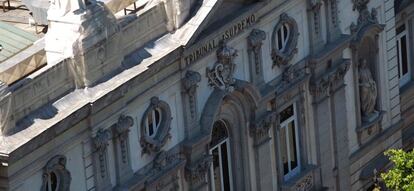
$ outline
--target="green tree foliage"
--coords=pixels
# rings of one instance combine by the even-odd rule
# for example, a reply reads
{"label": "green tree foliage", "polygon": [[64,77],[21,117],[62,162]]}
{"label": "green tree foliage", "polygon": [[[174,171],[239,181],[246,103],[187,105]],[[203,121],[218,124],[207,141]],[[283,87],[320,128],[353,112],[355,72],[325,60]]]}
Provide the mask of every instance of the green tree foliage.
{"label": "green tree foliage", "polygon": [[388,156],[393,163],[394,166],[387,172],[381,174],[381,177],[386,184],[387,188],[398,191],[414,191],[414,149],[410,152],[406,152],[401,149],[397,150],[395,149],[391,149],[383,153]]}

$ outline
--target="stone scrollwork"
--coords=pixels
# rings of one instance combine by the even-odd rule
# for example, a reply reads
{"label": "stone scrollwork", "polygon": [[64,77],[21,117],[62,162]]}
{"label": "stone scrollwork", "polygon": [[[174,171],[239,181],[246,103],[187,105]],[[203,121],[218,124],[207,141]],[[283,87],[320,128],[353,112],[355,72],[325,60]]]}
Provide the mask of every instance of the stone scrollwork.
{"label": "stone scrollwork", "polygon": [[[140,144],[142,148],[142,154],[149,154],[156,153],[160,152],[162,147],[167,143],[167,140],[171,138],[170,134],[172,117],[171,116],[171,111],[167,103],[161,100],[157,97],[152,97],[151,102],[149,106],[146,111],[145,111],[141,121],[140,134],[141,132]],[[147,127],[147,123],[146,121],[147,117],[153,110],[158,108],[161,112],[161,120],[158,129],[155,133],[155,136],[148,136],[146,131]]]}
{"label": "stone scrollwork", "polygon": [[322,96],[329,96],[330,94],[341,80],[343,79],[347,71],[349,70],[350,66],[350,60],[345,60],[334,69],[330,71],[326,74],[319,78],[315,80],[312,81],[310,85],[310,92],[312,95],[317,97]]}
{"label": "stone scrollwork", "polygon": [[289,88],[293,84],[298,81],[299,81],[305,77],[306,75],[306,70],[304,67],[300,68],[296,68],[295,66],[288,66],[283,70],[282,74],[282,78],[280,82],[276,87],[276,93],[280,93]]}
{"label": "stone scrollwork", "polygon": [[194,164],[186,167],[185,176],[186,180],[191,182],[191,184],[196,184],[206,180],[207,173],[210,168],[211,164],[213,160],[213,156],[211,155],[205,155]]}
{"label": "stone scrollwork", "polygon": [[265,139],[268,138],[269,132],[270,127],[275,123],[275,116],[276,116],[275,112],[268,112],[260,119],[256,122],[251,125],[249,131],[250,136],[253,137],[256,143],[260,142]]}
{"label": "stone scrollwork", "polygon": [[[288,65],[288,63],[298,51],[297,48],[298,39],[299,35],[298,27],[296,21],[285,13],[280,14],[280,20],[274,28],[272,36],[272,50],[271,55],[273,62],[273,66],[276,66],[280,67]],[[278,41],[277,43],[277,39],[278,31],[284,26],[288,26],[289,28],[289,34],[288,32],[286,47],[281,50],[277,47]]]}
{"label": "stone scrollwork", "polygon": [[237,55],[237,50],[231,47],[227,46],[226,41],[220,41],[220,48],[216,51],[217,57],[217,61],[213,68],[207,68],[206,75],[207,73],[208,82],[210,86],[229,92],[232,92],[234,89],[233,84],[234,86],[235,80],[233,76],[235,69],[236,64],[234,63],[234,59]]}
{"label": "stone scrollwork", "polygon": [[127,144],[128,138],[129,129],[133,124],[133,118],[129,116],[121,115],[118,120],[117,124],[116,124],[114,129],[116,134],[116,137],[119,138],[120,146],[121,150],[122,160],[123,163],[127,163],[128,147],[127,149],[128,142]]}
{"label": "stone scrollwork", "polygon": [[96,150],[98,154],[100,171],[101,176],[103,179],[106,175],[106,152],[109,140],[112,138],[111,130],[110,132],[108,129],[104,130],[103,129],[99,129],[95,136],[93,140]]}
{"label": "stone scrollwork", "polygon": [[[66,169],[66,157],[62,155],[57,155],[48,161],[46,165],[43,170],[43,181],[41,189],[41,191],[54,190],[65,191],[69,191],[70,187],[71,180],[71,176],[70,172]],[[56,181],[55,183],[51,182],[49,181]]]}

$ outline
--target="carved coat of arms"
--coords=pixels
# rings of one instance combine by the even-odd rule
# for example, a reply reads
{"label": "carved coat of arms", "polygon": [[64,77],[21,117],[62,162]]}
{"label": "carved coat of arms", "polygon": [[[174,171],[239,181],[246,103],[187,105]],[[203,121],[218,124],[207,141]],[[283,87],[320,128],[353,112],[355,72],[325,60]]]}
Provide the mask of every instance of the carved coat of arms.
{"label": "carved coat of arms", "polygon": [[230,92],[234,90],[233,84],[235,83],[235,80],[233,76],[235,69],[234,59],[238,54],[237,55],[237,50],[231,47],[227,46],[227,45],[224,41],[220,42],[220,47],[217,51],[217,61],[213,68],[207,68],[206,74],[208,79],[209,85],[215,88],[218,88],[222,90],[228,91]]}

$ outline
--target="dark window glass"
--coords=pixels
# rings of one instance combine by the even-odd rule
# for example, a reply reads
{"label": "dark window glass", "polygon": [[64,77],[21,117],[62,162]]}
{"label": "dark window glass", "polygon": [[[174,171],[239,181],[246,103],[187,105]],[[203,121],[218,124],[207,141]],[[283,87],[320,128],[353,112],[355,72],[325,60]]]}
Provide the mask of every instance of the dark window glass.
{"label": "dark window glass", "polygon": [[400,26],[396,29],[396,35],[400,34],[401,33],[404,31],[405,31],[405,24],[404,24]]}
{"label": "dark window glass", "polygon": [[281,113],[280,111],[280,122],[282,122],[289,118],[290,117],[294,115],[293,105],[290,106],[282,111]]}
{"label": "dark window glass", "polygon": [[226,127],[224,123],[220,121],[218,121],[214,123],[212,133],[212,139],[210,145],[210,147],[213,147],[218,144],[222,141],[228,137],[227,131]]}
{"label": "dark window glass", "polygon": [[160,123],[160,113],[158,109],[156,109],[155,111],[154,109],[155,118],[156,126],[158,127]]}
{"label": "dark window glass", "polygon": [[282,36],[282,32],[280,29],[277,31],[278,37],[278,43],[277,41],[278,45],[278,49],[281,50],[283,47]]}
{"label": "dark window glass", "polygon": [[400,70],[401,70],[400,66],[401,62],[400,57],[400,47],[399,49],[400,45],[400,41],[397,40],[397,55],[398,69],[398,77],[401,78],[402,76]]}
{"label": "dark window glass", "polygon": [[406,37],[405,35],[401,37],[401,48],[402,70],[402,75],[404,75],[408,73],[408,61],[407,50],[406,41]]}
{"label": "dark window glass", "polygon": [[227,144],[225,143],[221,145],[222,161],[223,179],[223,183],[224,191],[230,191],[229,172],[228,161]]}

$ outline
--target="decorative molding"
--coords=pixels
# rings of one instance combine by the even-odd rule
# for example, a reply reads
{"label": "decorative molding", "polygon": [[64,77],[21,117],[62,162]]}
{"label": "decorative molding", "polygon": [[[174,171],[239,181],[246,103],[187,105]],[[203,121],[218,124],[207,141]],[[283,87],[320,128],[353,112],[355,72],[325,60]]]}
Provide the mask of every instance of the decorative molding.
{"label": "decorative molding", "polygon": [[51,189],[50,187],[48,190],[48,181],[50,180],[49,176],[51,176],[51,173],[54,173],[56,177],[57,184],[56,186],[56,190],[63,191],[70,191],[71,176],[70,172],[66,169],[66,157],[62,155],[57,155],[50,159],[47,163],[43,170],[43,180],[42,184],[41,191],[46,191]]}
{"label": "decorative molding", "polygon": [[247,37],[248,47],[248,51],[251,53],[253,53],[252,58],[250,58],[252,62],[251,64],[255,63],[254,64],[254,72],[256,75],[260,75],[262,72],[261,68],[262,62],[261,53],[263,42],[266,38],[266,34],[264,31],[257,29],[253,29],[249,36]]}
{"label": "decorative molding", "polygon": [[318,0],[310,2],[310,9],[309,9],[312,13],[313,24],[313,28],[316,35],[319,35],[320,33],[321,28],[320,25],[321,20],[320,17],[320,9],[322,5],[323,4],[319,1],[321,0]]}
{"label": "decorative molding", "polygon": [[350,66],[350,60],[346,59],[337,67],[335,69],[328,72],[324,75],[321,77],[317,79],[312,81],[309,87],[311,95],[318,97],[321,96],[329,96],[330,94],[341,80],[343,79],[347,71],[349,70]]}
{"label": "decorative molding", "polygon": [[237,55],[237,50],[231,47],[227,46],[226,41],[220,41],[220,48],[216,51],[217,57],[217,61],[212,69],[208,67],[206,72],[208,80],[209,85],[214,88],[220,89],[228,92],[232,92],[234,90],[234,86],[235,80],[233,76],[234,74],[236,64],[234,63],[234,59]]}
{"label": "decorative molding", "polygon": [[112,136],[111,131],[107,130],[109,129],[103,130],[104,129],[99,129],[96,134],[96,135],[93,139],[94,145],[96,149],[97,153],[98,152],[100,172],[102,178],[104,178],[106,175],[106,152],[109,140],[110,140]]}
{"label": "decorative molding", "polygon": [[133,118],[129,116],[121,115],[118,120],[117,124],[114,127],[115,133],[115,137],[119,139],[120,146],[121,150],[122,161],[123,163],[127,163],[128,161],[128,135],[130,130],[129,129],[133,124],[134,123]]}
{"label": "decorative molding", "polygon": [[188,166],[186,166],[185,171],[185,177],[187,181],[194,185],[204,181],[206,181],[207,174],[213,161],[213,156],[211,155],[207,155],[207,154],[202,157],[202,158],[195,162],[195,164]]}
{"label": "decorative molding", "polygon": [[[156,153],[160,152],[161,148],[166,144],[167,140],[171,138],[170,132],[171,128],[171,120],[172,122],[171,112],[170,108],[167,102],[162,101],[157,97],[152,97],[151,102],[149,106],[146,111],[145,111],[141,121],[140,134],[141,132],[140,144],[142,148],[142,155]],[[160,124],[156,133],[154,137],[148,136],[146,132],[146,122],[147,116],[152,110],[158,108],[161,110],[161,115],[162,115]]]}
{"label": "decorative molding", "polygon": [[263,139],[265,139],[269,137],[269,130],[273,123],[274,124],[276,120],[276,113],[274,112],[268,112],[261,118],[251,125],[249,129],[249,135],[257,142],[263,141]]}
{"label": "decorative molding", "polygon": [[356,34],[363,28],[368,25],[378,25],[377,12],[378,11],[374,8],[372,8],[371,13],[368,9],[367,5],[369,1],[370,0],[353,0],[353,8],[354,12],[356,9],[359,13],[357,24],[353,23],[350,25],[351,34]]}
{"label": "decorative molding", "polygon": [[313,176],[310,174],[309,174],[298,183],[295,186],[294,190],[297,191],[308,191],[313,190]]}
{"label": "decorative molding", "polygon": [[187,71],[185,75],[185,79],[184,77],[182,81],[183,88],[185,92],[188,96],[189,106],[191,119],[196,119],[196,109],[197,111],[196,102],[196,90],[198,86],[198,84],[201,80],[201,74],[197,72],[193,71]]}
{"label": "decorative molding", "polygon": [[276,93],[279,94],[290,87],[295,83],[299,81],[305,77],[306,75],[306,69],[305,67],[299,68],[294,67],[296,66],[287,66],[283,71],[281,77],[282,75],[281,81],[277,84],[276,89]]}
{"label": "decorative molding", "polygon": [[[280,20],[274,28],[272,36],[272,50],[271,54],[273,62],[273,67],[276,66],[280,67],[288,65],[288,63],[298,51],[297,46],[299,34],[298,27],[296,21],[285,13],[280,14]],[[290,30],[290,31],[287,44],[283,51],[279,51],[277,47],[276,37],[277,33],[278,30],[285,24],[289,26]]]}

